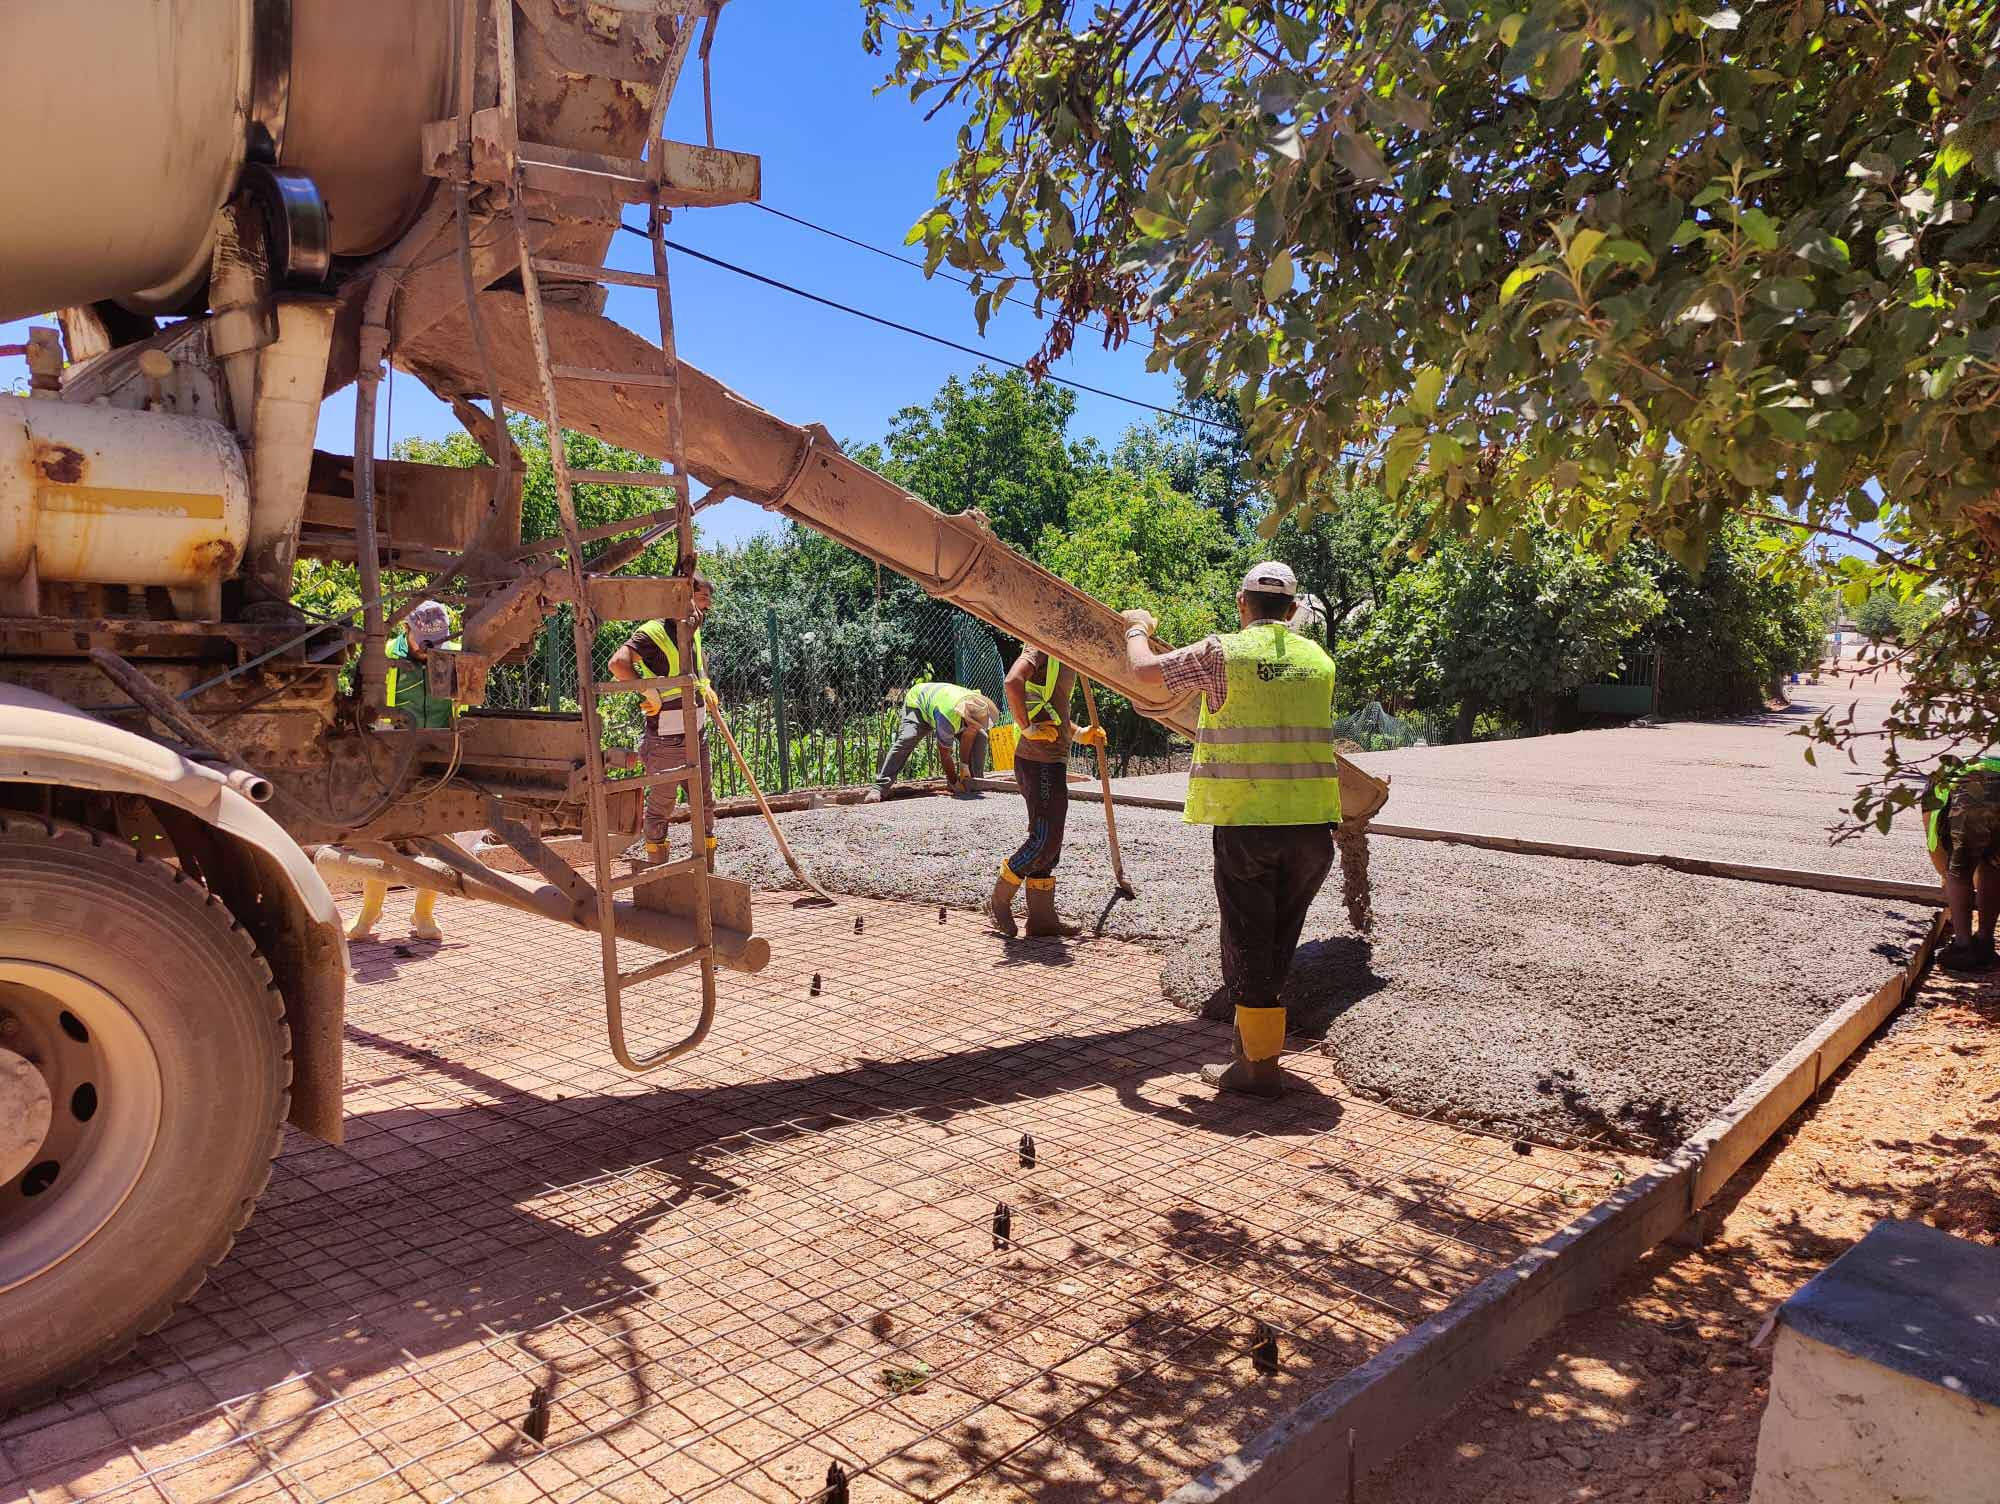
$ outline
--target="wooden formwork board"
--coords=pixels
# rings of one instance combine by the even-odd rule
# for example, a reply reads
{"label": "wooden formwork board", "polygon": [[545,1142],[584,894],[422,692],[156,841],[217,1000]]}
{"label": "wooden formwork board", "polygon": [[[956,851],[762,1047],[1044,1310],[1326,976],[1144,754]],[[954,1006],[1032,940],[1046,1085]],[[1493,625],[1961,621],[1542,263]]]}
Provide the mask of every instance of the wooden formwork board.
{"label": "wooden formwork board", "polygon": [[1668,1158],[1346,1376],[1315,1395],[1257,1438],[1169,1495],[1167,1504],[1218,1504],[1224,1500],[1282,1504],[1340,1498],[1345,1483],[1381,1465],[1568,1316],[1588,1307],[1648,1251],[1698,1214],[1800,1106],[1885,1022],[1920,983],[1948,923],[1940,914],[1908,966],[1836,1011]]}

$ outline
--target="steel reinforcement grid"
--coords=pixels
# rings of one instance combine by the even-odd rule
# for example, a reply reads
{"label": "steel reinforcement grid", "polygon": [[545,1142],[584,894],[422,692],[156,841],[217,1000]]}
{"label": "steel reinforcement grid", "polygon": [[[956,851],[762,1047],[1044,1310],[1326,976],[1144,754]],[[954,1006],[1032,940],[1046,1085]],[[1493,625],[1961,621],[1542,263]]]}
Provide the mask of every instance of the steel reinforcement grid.
{"label": "steel reinforcement grid", "polygon": [[[1117,940],[1002,942],[966,913],[854,899],[831,909],[760,896],[757,915],[775,958],[756,978],[725,974],[720,1023],[703,1050],[637,1082],[610,1066],[594,995],[593,939],[477,903],[442,904],[443,944],[404,940],[409,895],[395,894],[376,943],[356,943],[348,1020],[348,1142],[339,1148],[288,1133],[268,1195],[195,1301],[86,1388],[0,1423],[0,1497],[37,1501],[736,1500],[1158,1498],[1600,1199],[1638,1163],[1608,1151],[1534,1147],[1408,1116],[1350,1094],[1315,1053],[1288,1057],[1297,1088],[1278,1103],[1214,1098],[1192,1073],[1226,1049],[1226,1034],[1161,999],[1157,958]],[[664,1036],[683,1027],[687,1000],[670,980],[634,1002]]]}

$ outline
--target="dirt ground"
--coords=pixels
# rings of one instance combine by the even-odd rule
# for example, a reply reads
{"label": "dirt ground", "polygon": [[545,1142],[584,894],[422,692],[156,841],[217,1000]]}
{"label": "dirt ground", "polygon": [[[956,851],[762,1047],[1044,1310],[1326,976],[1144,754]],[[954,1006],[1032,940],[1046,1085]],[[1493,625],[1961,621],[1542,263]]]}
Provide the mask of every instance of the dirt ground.
{"label": "dirt ground", "polygon": [[1738,1174],[1710,1212],[1719,1218],[1705,1247],[1657,1249],[1595,1310],[1567,1323],[1410,1447],[1367,1486],[1367,1504],[1549,1504],[1576,1500],[1723,1501],[1747,1501],[1769,1378],[1771,1344],[1752,1345],[1769,1315],[1784,1299],[1884,1217],[1916,1219],[1981,1243],[2000,1244],[2000,981],[1978,985],[1933,975],[1913,1005],[1835,1078],[1817,1103]]}
{"label": "dirt ground", "polygon": [[[1402,1109],[1559,1144],[1601,1142],[1652,1150],[1676,1144],[1842,1002],[1872,989],[1908,955],[1932,916],[1917,906],[1428,843],[1372,841],[1376,931],[1365,940],[1351,932],[1333,880],[1312,911],[1287,997],[1296,1049],[1318,1038],[1350,1086]],[[1069,916],[1147,945],[1162,957],[1162,988],[1180,1005],[1223,1019],[1209,833],[1165,812],[1125,807],[1117,812],[1125,869],[1140,897],[1103,909],[1113,889],[1100,805],[1073,795],[1057,895]],[[1018,797],[992,793],[973,800],[929,797],[801,812],[780,817],[795,853],[819,882],[834,890],[975,908],[1025,831]],[[762,889],[793,883],[760,821],[730,820],[721,831],[723,868]]]}

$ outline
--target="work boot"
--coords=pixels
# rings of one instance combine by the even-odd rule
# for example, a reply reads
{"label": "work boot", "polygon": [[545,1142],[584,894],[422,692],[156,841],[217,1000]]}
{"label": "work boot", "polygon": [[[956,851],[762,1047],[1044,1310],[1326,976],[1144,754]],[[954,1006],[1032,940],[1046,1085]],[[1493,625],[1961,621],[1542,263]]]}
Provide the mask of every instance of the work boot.
{"label": "work boot", "polygon": [[428,890],[418,890],[412,915],[411,934],[416,940],[433,942],[442,940],[442,933],[434,919],[434,909],[438,893]]}
{"label": "work boot", "polygon": [[1031,938],[1073,938],[1081,934],[1081,927],[1067,924],[1060,920],[1055,905],[1055,881],[1053,877],[1026,878],[1027,918],[1026,934]]}
{"label": "work boot", "polygon": [[1221,1092],[1234,1092],[1268,1099],[1280,1096],[1284,1089],[1280,1062],[1285,1024],[1285,1010],[1281,1007],[1236,1007],[1235,1051],[1231,1063],[1204,1067],[1200,1073],[1204,1083]]}
{"label": "work boot", "polygon": [[1957,941],[1939,951],[1936,956],[1936,964],[1945,971],[1966,974],[1984,974],[1996,968],[1995,954],[1991,942],[1983,948],[1977,940],[1969,941]]}
{"label": "work boot", "polygon": [[1021,880],[1012,870],[1010,864],[1003,862],[988,902],[988,912],[995,930],[1006,938],[1016,938],[1019,932],[1012,910],[1014,899],[1021,885]]}
{"label": "work boot", "polygon": [[364,880],[361,910],[347,932],[347,937],[351,940],[372,939],[387,895],[387,884],[373,879]]}

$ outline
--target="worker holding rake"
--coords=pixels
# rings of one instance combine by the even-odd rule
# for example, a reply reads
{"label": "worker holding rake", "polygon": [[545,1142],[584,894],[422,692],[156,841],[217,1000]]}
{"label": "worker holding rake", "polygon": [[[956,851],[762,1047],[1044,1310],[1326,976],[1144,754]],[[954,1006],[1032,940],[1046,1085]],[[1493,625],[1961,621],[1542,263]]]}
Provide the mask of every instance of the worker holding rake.
{"label": "worker holding rake", "polygon": [[1024,842],[1000,868],[988,907],[995,928],[1010,939],[1019,933],[1012,909],[1016,892],[1027,889],[1027,936],[1069,938],[1081,933],[1078,927],[1061,922],[1055,904],[1055,870],[1061,854],[1069,801],[1068,761],[1071,742],[1102,745],[1102,727],[1075,728],[1067,718],[1078,678],[1074,669],[1040,650],[1025,646],[1006,676],[1004,690],[1020,735],[1014,754],[1014,774],[1025,804],[1028,828]]}
{"label": "worker holding rake", "polygon": [[[648,774],[665,773],[697,763],[704,799],[712,803],[712,767],[704,733],[707,718],[701,706],[676,688],[663,695],[648,689],[642,696],[645,720],[638,750]],[[613,678],[628,681],[681,676],[675,622],[658,619],[642,623],[612,657],[609,666]],[[661,783],[644,791],[643,846],[637,856],[648,865],[668,860],[670,821],[678,799],[688,794],[685,784]],[[706,673],[699,626],[713,602],[713,587],[705,575],[693,575],[691,591],[694,626],[692,644],[695,675]],[[712,832],[707,839],[707,854],[712,868],[716,843]]]}
{"label": "worker holding rake", "polygon": [[1297,607],[1297,581],[1290,567],[1272,560],[1250,569],[1237,596],[1241,629],[1162,655],[1150,645],[1155,619],[1145,610],[1127,611],[1126,655],[1141,685],[1199,691],[1202,697],[1184,815],[1186,822],[1212,825],[1223,980],[1235,1009],[1235,1054],[1230,1064],[1203,1068],[1203,1080],[1220,1090],[1274,1098],[1284,1090],[1280,1064],[1286,1013],[1279,999],[1307,914],[1332,865],[1341,806],[1331,713],[1335,668],[1326,651],[1288,627]]}

